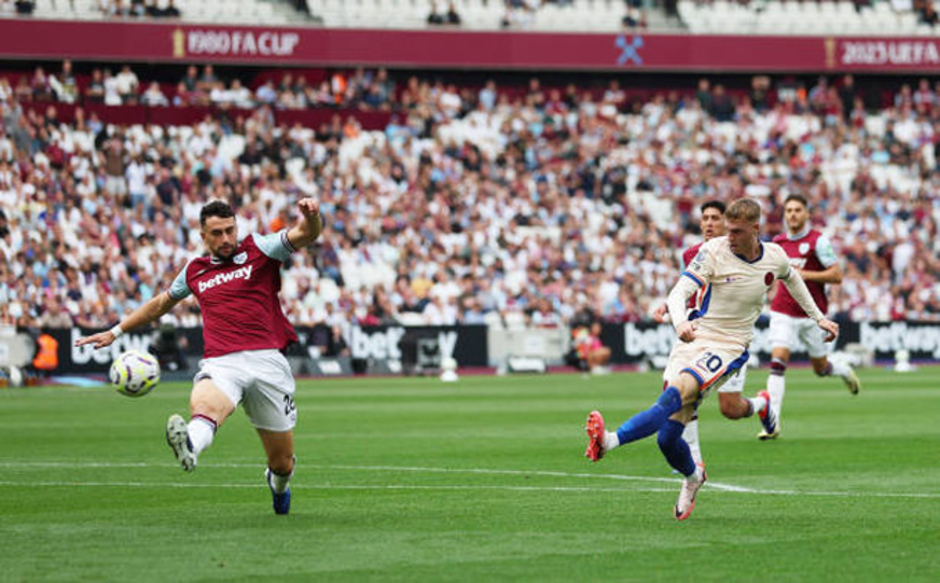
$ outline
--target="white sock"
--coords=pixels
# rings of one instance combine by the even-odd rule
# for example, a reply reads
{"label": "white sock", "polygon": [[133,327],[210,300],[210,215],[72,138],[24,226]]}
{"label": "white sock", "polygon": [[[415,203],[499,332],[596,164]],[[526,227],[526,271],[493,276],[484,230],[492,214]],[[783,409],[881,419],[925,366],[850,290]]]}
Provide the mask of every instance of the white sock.
{"label": "white sock", "polygon": [[831,366],[831,375],[836,376],[843,378],[847,377],[849,373],[849,368],[847,364],[843,362],[834,362],[830,360]]}
{"label": "white sock", "polygon": [[193,453],[197,456],[212,443],[216,429],[216,424],[207,418],[197,415],[192,418],[187,427],[189,438],[193,448]]}
{"label": "white sock", "polygon": [[283,493],[288,489],[289,483],[293,475],[293,469],[288,475],[281,475],[269,469],[270,483],[275,492],[279,494]]}
{"label": "white sock", "polygon": [[702,457],[699,444],[698,423],[698,419],[694,419],[687,423],[682,435],[682,438],[688,443],[693,459],[697,465],[702,464]]}
{"label": "white sock", "polygon": [[745,399],[749,402],[749,410],[745,417],[749,417],[752,416],[765,407],[767,403],[767,399],[762,396],[757,396],[757,397]]}
{"label": "white sock", "polygon": [[605,432],[603,442],[603,446],[605,451],[610,451],[615,448],[620,446],[619,438],[616,432]]}
{"label": "white sock", "polygon": [[785,377],[782,375],[776,375],[772,374],[768,376],[767,385],[767,390],[771,397],[771,406],[777,415],[778,421],[782,410],[782,403],[785,393]]}

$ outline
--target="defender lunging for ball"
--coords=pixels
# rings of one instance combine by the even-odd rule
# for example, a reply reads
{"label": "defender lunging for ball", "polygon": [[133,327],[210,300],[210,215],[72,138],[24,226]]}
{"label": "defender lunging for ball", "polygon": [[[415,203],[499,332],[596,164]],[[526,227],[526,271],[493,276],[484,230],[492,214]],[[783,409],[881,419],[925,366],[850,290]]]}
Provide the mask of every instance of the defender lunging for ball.
{"label": "defender lunging for ball", "polygon": [[266,478],[272,493],[274,511],[278,514],[289,513],[291,495],[289,485],[294,466],[293,429],[296,423],[295,383],[287,361],[281,352],[298,337],[279,306],[280,268],[293,251],[313,244],[323,228],[316,200],[306,198],[297,202],[300,218],[294,227],[266,236],[254,234],[239,242],[234,210],[227,204],[218,200],[208,203],[200,210],[201,234],[209,255],[191,260],[175,279],[169,290],[156,296],[110,330],[79,339],[76,345],[93,344],[96,349],[106,347],[126,331],[156,321],[189,295],[195,295],[202,312],[205,350],[190,398],[191,415],[188,424],[177,414],[169,418],[166,430],[167,441],[185,471],[192,471],[196,467],[198,455],[212,443],[216,430],[240,403],[257,431],[267,454]]}

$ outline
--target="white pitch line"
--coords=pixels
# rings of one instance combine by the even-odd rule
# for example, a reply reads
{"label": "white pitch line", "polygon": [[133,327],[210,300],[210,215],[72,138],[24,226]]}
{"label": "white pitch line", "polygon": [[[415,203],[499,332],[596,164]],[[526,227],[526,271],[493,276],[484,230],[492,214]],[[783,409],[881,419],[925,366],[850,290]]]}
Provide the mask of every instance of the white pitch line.
{"label": "white pitch line", "polygon": [[[411,485],[395,484],[371,485],[302,484],[292,483],[290,488],[300,490],[465,490],[543,491],[568,492],[611,492],[615,493],[638,492],[674,492],[674,488],[641,488],[629,489],[584,487],[522,486],[453,485]],[[0,481],[0,486],[45,487],[106,487],[186,489],[190,488],[257,489],[265,486],[261,482],[250,484],[219,484],[173,483],[117,482],[50,481],[27,483],[8,481]]]}
{"label": "white pitch line", "polygon": [[[682,480],[675,478],[608,474],[576,473],[557,471],[472,468],[450,468],[407,466],[302,464],[303,468],[321,470],[400,472],[528,476],[586,479],[597,479],[678,484]],[[299,489],[363,489],[380,490],[384,489],[475,490],[531,490],[584,492],[654,492],[673,491],[665,488],[626,489],[583,487],[495,486],[458,485],[454,486],[388,485],[332,485],[296,484]],[[838,497],[853,498],[861,497],[921,499],[940,499],[940,493],[813,491],[785,489],[767,489],[751,488],[709,481],[705,486],[707,490],[730,493],[790,496]],[[0,467],[77,468],[175,468],[177,464],[158,464],[141,462],[27,462],[0,460]],[[253,485],[222,485],[171,483],[117,482],[64,482],[37,482],[28,485],[49,486],[101,486],[202,488],[207,487],[257,487]],[[210,467],[235,468],[260,468],[262,463],[216,463]],[[28,484],[12,481],[0,481],[0,486],[19,486]]]}

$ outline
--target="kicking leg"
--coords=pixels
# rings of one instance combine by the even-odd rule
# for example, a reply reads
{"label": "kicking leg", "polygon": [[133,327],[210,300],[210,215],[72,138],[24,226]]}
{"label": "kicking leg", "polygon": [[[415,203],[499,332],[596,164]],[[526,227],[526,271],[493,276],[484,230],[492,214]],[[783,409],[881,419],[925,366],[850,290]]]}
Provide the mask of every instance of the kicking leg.
{"label": "kicking leg", "polygon": [[191,416],[188,425],[180,415],[174,414],[168,419],[166,433],[167,442],[185,471],[193,471],[197,463],[198,455],[212,443],[216,430],[235,409],[235,405],[229,397],[218,388],[211,378],[202,378],[194,385],[190,399]]}
{"label": "kicking leg", "polygon": [[812,366],[816,375],[821,377],[830,376],[837,376],[841,378],[845,384],[847,388],[853,395],[857,395],[861,387],[861,383],[851,366],[846,363],[842,362],[835,363],[829,360],[826,355],[818,358],[811,357]]}
{"label": "kicking leg", "polygon": [[614,432],[606,432],[603,418],[598,411],[592,411],[587,419],[586,431],[589,437],[589,442],[585,455],[593,461],[598,461],[609,451],[621,445],[642,439],[657,432],[664,423],[674,414],[680,411],[684,405],[692,406],[698,399],[698,381],[688,373],[679,374],[677,382],[666,388],[654,404],[649,408],[636,414],[625,422]]}

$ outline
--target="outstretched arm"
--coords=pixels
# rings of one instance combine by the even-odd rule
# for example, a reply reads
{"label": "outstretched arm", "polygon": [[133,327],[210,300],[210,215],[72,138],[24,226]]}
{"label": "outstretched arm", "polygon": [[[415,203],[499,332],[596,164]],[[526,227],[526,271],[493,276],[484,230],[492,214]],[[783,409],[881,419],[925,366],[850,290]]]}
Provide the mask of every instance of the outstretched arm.
{"label": "outstretched arm", "polygon": [[797,302],[806,314],[816,322],[818,326],[827,333],[825,340],[827,342],[833,341],[838,336],[839,328],[838,324],[827,319],[817,306],[800,274],[795,270],[791,269],[788,276],[782,280],[787,289],[790,294]]}
{"label": "outstretched arm", "polygon": [[318,238],[322,230],[322,223],[320,215],[318,202],[312,198],[306,198],[299,200],[297,205],[301,215],[300,219],[287,233],[287,237],[290,244],[296,249],[301,249],[310,245]]}
{"label": "outstretched arm", "polygon": [[127,331],[150,323],[157,320],[178,304],[180,300],[173,299],[168,292],[164,292],[152,298],[133,312],[126,318],[110,330],[81,338],[76,341],[76,346],[81,346],[87,344],[93,344],[95,349],[107,347]]}
{"label": "outstretched arm", "polygon": [[843,276],[841,265],[835,264],[824,270],[820,271],[815,271],[799,270],[798,272],[805,282],[816,282],[826,284],[841,284]]}

